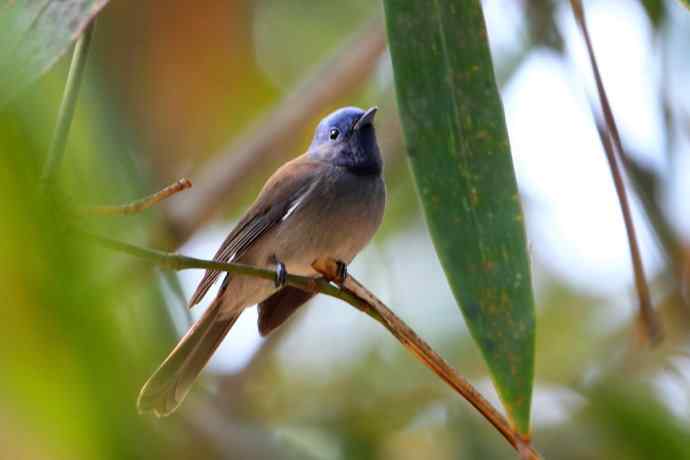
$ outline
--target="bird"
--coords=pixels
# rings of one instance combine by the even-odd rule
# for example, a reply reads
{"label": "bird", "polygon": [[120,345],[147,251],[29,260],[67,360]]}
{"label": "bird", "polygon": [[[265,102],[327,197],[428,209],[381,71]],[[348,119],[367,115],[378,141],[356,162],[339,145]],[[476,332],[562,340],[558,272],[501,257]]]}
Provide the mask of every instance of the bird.
{"label": "bird", "polygon": [[[276,270],[276,277],[273,281],[249,276],[226,273],[215,298],[203,314],[182,338],[141,389],[137,402],[138,412],[163,417],[175,411],[192,388],[194,382],[243,311],[250,306],[258,305],[258,328],[261,335],[266,337],[315,294],[286,285],[286,273],[315,278],[319,276],[312,266],[313,261],[323,257],[335,259],[343,272],[353,259],[369,242],[382,222],[386,201],[386,191],[382,173],[383,164],[373,123],[377,108],[343,107],[329,114],[316,127],[312,142],[304,154],[284,164],[268,179],[256,199],[224,241],[214,256],[215,261],[240,263]],[[209,268],[204,274],[189,302],[190,309],[200,302],[222,273]]]}

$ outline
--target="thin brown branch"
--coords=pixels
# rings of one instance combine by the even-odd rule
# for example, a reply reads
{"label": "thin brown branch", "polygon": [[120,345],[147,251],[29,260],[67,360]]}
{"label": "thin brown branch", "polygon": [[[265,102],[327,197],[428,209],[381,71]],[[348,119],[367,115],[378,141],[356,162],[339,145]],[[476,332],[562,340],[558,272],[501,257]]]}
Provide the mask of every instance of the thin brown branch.
{"label": "thin brown branch", "polygon": [[[322,259],[315,262],[314,268],[325,276],[322,278],[305,277],[288,274],[286,278],[286,284],[310,292],[324,294],[344,301],[375,319],[385,327],[409,350],[481,413],[518,452],[521,458],[528,460],[535,460],[541,458],[531,446],[529,439],[523,438],[495,408],[465,379],[442,358],[408,326],[359,282],[349,275],[343,280],[336,280],[335,260],[329,259]],[[276,275],[276,271],[235,263],[224,263],[183,256],[145,248],[91,234],[85,234],[91,239],[108,248],[127,253],[150,261],[162,267],[178,270],[197,268],[211,269],[273,280]],[[338,287],[327,280],[339,281]]]}
{"label": "thin brown branch", "polygon": [[326,278],[331,280],[341,287],[341,292],[349,294],[347,298],[339,297],[375,319],[380,323],[426,366],[435,373],[466,400],[491,423],[518,452],[522,459],[536,459],[540,458],[536,451],[531,447],[529,439],[523,438],[495,408],[463,377],[381,301],[363,285],[350,275],[346,276],[344,280],[338,280],[336,262],[331,259],[319,259],[312,266]]}
{"label": "thin brown branch", "polygon": [[639,299],[640,317],[647,338],[651,344],[657,344],[661,339],[663,334],[660,323],[654,311],[650,296],[631,212],[619,162],[624,155],[624,151],[621,139],[605,89],[594,53],[588,30],[581,0],[569,0],[586,45],[607,130],[606,135],[602,136],[602,140],[613,179],[627,233],[634,273],[635,283]]}
{"label": "thin brown branch", "polygon": [[[674,268],[679,263],[680,247],[672,229],[668,222],[664,217],[658,203],[659,188],[653,172],[643,166],[633,159],[634,155],[629,150],[622,152],[622,158],[623,169],[627,174],[633,189],[641,201],[644,212],[654,231],[661,247]],[[604,122],[600,116],[596,116],[596,125],[598,133],[603,144],[608,133]],[[594,114],[594,106],[591,110]]]}
{"label": "thin brown branch", "polygon": [[381,20],[377,19],[355,34],[354,40],[348,42],[309,78],[289,95],[267,116],[255,123],[254,128],[217,154],[195,177],[196,186],[193,192],[185,195],[172,206],[167,206],[166,210],[171,228],[178,242],[183,242],[197,229],[210,220],[213,216],[232,195],[246,184],[247,171],[254,169],[258,164],[271,164],[286,157],[294,146],[305,126],[325,109],[361,85],[372,72],[385,48],[385,34]]}
{"label": "thin brown branch", "polygon": [[107,206],[109,205],[88,207],[81,210],[82,214],[93,215],[126,215],[138,213],[151,207],[175,194],[192,187],[191,181],[185,178],[183,178],[155,193],[144,198],[122,205]]}

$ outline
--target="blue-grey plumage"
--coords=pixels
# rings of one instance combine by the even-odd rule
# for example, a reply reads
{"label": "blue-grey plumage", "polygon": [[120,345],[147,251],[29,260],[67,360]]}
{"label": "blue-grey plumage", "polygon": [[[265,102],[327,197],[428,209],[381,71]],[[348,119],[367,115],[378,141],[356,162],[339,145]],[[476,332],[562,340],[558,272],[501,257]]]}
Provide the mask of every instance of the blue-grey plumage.
{"label": "blue-grey plumage", "polygon": [[[376,107],[366,111],[348,106],[333,112],[320,122],[308,151],[303,155],[283,165],[266,183],[255,202],[226,239],[213,260],[230,261],[270,268],[282,263],[288,273],[306,276],[318,276],[311,264],[320,257],[331,257],[348,265],[370,240],[381,223],[385,204],[385,188],[382,176],[382,162],[373,124]],[[290,287],[278,287],[273,282],[251,277],[227,274],[215,299],[201,318],[192,327],[143,387],[137,401],[140,412],[152,412],[158,416],[167,415],[177,408],[188,392],[194,381],[243,310],[251,305],[259,304],[259,330],[264,335],[276,328],[312,295]],[[200,301],[221,273],[209,269],[205,274],[190,302],[190,308]]]}

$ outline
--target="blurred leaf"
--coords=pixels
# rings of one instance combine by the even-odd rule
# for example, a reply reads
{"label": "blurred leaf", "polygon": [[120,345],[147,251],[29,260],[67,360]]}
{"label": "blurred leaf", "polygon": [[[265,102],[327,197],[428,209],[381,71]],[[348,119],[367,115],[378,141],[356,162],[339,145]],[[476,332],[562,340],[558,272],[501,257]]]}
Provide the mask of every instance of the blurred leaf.
{"label": "blurred leaf", "polygon": [[551,0],[532,0],[525,3],[525,13],[528,26],[529,34],[534,45],[539,46],[545,46],[552,49],[559,54],[563,52],[563,39],[556,24],[556,16],[555,12],[559,5]]}
{"label": "blurred leaf", "polygon": [[690,0],[679,0],[686,8],[690,9]]}
{"label": "blurred leaf", "polygon": [[0,105],[4,105],[15,93],[32,82],[51,67],[78,37],[86,26],[106,4],[108,0],[16,0],[3,2],[0,9],[0,85],[5,91],[0,94]]}
{"label": "blurred leaf", "polygon": [[397,92],[407,149],[433,240],[452,290],[462,309],[473,336],[478,343],[488,364],[498,391],[512,421],[521,433],[528,433],[533,374],[535,321],[530,272],[521,210],[501,102],[496,87],[481,5],[478,0],[441,0],[431,3],[400,0],[385,0],[385,7]]}
{"label": "blurred leaf", "polygon": [[589,415],[594,423],[601,438],[608,445],[612,456],[604,454],[603,458],[647,459],[652,458],[681,460],[690,458],[690,431],[685,423],[676,418],[649,390],[636,385],[631,386],[630,381],[620,381],[613,385],[609,382],[597,388],[592,395]]}
{"label": "blurred leaf", "polygon": [[30,118],[25,119],[6,111],[0,117],[0,207],[0,252],[13,263],[0,266],[0,288],[5,297],[4,321],[10,326],[3,333],[4,346],[0,347],[0,360],[3,364],[3,378],[0,384],[0,392],[3,396],[3,412],[19,430],[32,433],[32,441],[46,452],[45,458],[142,458],[144,452],[157,452],[156,443],[137,416],[133,402],[139,379],[132,358],[121,352],[126,342],[117,319],[120,296],[111,296],[103,286],[102,272],[98,264],[111,265],[112,258],[94,252],[91,247],[70,236],[66,230],[66,204],[59,190],[47,197],[39,193],[37,186],[40,154],[34,146]]}
{"label": "blurred leaf", "polygon": [[[347,5],[347,14],[343,14],[343,5],[338,2],[327,2],[316,0],[294,0],[287,2],[280,0],[261,0],[253,2],[253,39],[258,64],[277,87],[289,90],[295,86],[315,64],[321,62],[342,43],[343,38],[351,34],[378,12],[379,4],[370,0],[348,0]],[[300,53],[294,53],[294,49],[299,49]]]}
{"label": "blurred leaf", "polygon": [[[662,22],[664,20],[665,12],[664,2],[661,0],[642,0],[642,4],[651,22],[656,29]],[[685,1],[687,6],[689,0],[680,0]]]}

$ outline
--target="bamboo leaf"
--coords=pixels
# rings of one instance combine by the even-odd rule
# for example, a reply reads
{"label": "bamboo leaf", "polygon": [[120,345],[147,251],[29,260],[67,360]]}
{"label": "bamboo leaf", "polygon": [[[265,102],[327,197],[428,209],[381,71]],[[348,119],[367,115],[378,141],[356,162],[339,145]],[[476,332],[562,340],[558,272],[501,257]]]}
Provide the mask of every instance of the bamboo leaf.
{"label": "bamboo leaf", "polygon": [[0,95],[0,106],[4,105],[16,92],[26,87],[49,69],[79,36],[87,25],[108,2],[108,0],[13,0],[0,3],[0,87],[3,91]]}
{"label": "bamboo leaf", "polygon": [[408,154],[426,216],[431,236],[450,285],[472,333],[488,365],[498,392],[512,422],[523,435],[528,436],[533,375],[535,320],[530,271],[523,220],[501,101],[496,86],[480,0],[436,0],[429,2],[406,0],[384,0],[386,17],[399,106]]}
{"label": "bamboo leaf", "polygon": [[587,397],[590,402],[584,416],[590,426],[595,429],[604,445],[599,447],[600,458],[624,458],[632,460],[656,458],[661,459],[690,460],[690,431],[687,424],[663,403],[662,394],[655,394],[654,387],[643,386],[638,382],[632,382],[628,380],[611,380],[596,386],[588,391]]}

